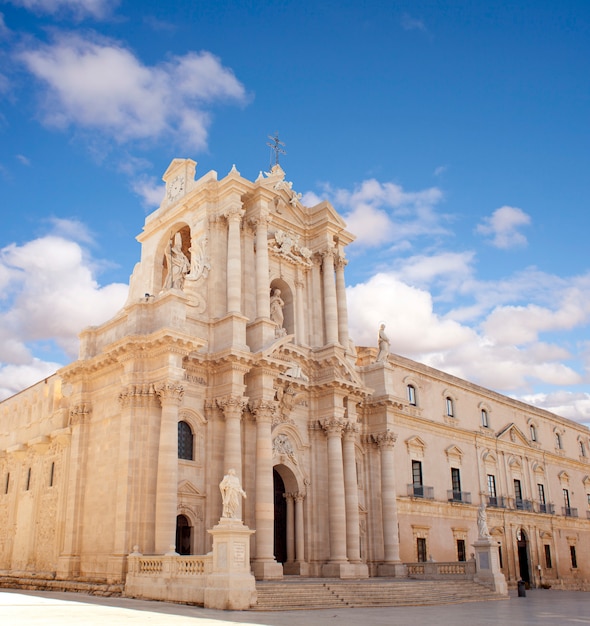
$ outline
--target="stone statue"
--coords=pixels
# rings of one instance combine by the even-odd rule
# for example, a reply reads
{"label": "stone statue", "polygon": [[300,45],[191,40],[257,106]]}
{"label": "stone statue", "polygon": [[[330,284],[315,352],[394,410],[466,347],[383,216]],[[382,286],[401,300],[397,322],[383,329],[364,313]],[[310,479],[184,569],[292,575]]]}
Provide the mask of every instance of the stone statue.
{"label": "stone statue", "polygon": [[378,362],[386,362],[389,354],[390,342],[385,332],[385,324],[381,324],[380,327],[378,337],[378,354],[376,360]]}
{"label": "stone statue", "polygon": [[182,239],[180,233],[176,233],[173,244],[170,250],[170,287],[172,288],[183,289],[185,278],[190,270],[190,264],[186,256],[182,250]]}
{"label": "stone statue", "polygon": [[223,507],[222,514],[222,518],[235,519],[239,519],[237,516],[237,512],[239,508],[241,497],[246,498],[246,494],[242,488],[239,480],[234,469],[229,469],[227,474],[223,478],[219,486],[221,491]]}
{"label": "stone statue", "polygon": [[478,510],[477,520],[478,532],[478,539],[487,539],[491,537],[488,529],[487,522],[487,517],[486,506],[483,500]]}
{"label": "stone statue", "polygon": [[270,301],[270,316],[272,320],[276,324],[278,328],[283,328],[284,318],[283,310],[284,302],[281,297],[281,291],[277,288],[273,290],[272,295]]}

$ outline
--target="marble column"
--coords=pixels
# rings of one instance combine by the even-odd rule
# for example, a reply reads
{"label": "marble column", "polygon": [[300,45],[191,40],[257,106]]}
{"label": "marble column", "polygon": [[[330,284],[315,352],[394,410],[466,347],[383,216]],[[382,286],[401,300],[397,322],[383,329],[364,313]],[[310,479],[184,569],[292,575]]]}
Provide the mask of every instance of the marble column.
{"label": "marble column", "polygon": [[400,553],[396,496],[394,462],[394,445],[398,436],[389,430],[374,436],[380,451],[381,471],[381,484],[382,518],[384,549],[384,563],[400,563]]}
{"label": "marble column", "polygon": [[360,553],[359,505],[358,498],[358,489],[356,463],[355,445],[359,428],[357,423],[350,422],[346,422],[343,432],[343,454],[346,519],[347,555],[349,561],[357,563],[361,562]]}
{"label": "marble column", "polygon": [[341,440],[343,427],[343,420],[334,417],[323,420],[322,425],[327,435],[328,469],[328,504],[330,559],[331,563],[347,563],[346,526],[346,516],[342,444]]}
{"label": "marble column", "polygon": [[323,274],[324,317],[326,336],[326,344],[338,343],[338,312],[336,288],[334,269],[334,262],[335,250],[329,247],[323,254],[322,268]]}
{"label": "marble column", "polygon": [[268,238],[268,224],[270,217],[267,211],[261,211],[259,216],[255,219],[256,231],[256,257],[255,261],[256,275],[256,314],[257,318],[270,318],[270,303],[269,292],[270,288],[269,273]]}
{"label": "marble column", "polygon": [[296,332],[295,343],[301,345],[307,345],[308,341],[306,336],[306,332],[304,318],[304,291],[303,293],[304,282],[298,277],[295,282],[296,293],[295,300],[295,315],[296,323],[295,334]]}
{"label": "marble column", "polygon": [[346,289],[344,273],[344,269],[348,262],[343,256],[338,256],[336,260],[336,288],[337,306],[339,343],[347,349],[349,342],[347,305],[346,294]]}
{"label": "marble column", "polygon": [[240,206],[233,206],[225,215],[228,222],[227,270],[227,309],[228,313],[237,313],[241,312],[241,283],[242,277],[241,256],[240,229],[241,221],[244,211]]}
{"label": "marble column", "polygon": [[294,494],[295,508],[295,549],[296,551],[295,556],[296,562],[302,564],[305,560],[305,551],[304,528],[304,502],[305,496],[301,493]]}
{"label": "marble column", "polygon": [[250,410],[256,420],[256,442],[255,493],[256,553],[253,565],[254,574],[258,579],[282,578],[282,566],[276,562],[274,554],[274,483],[273,479],[272,418],[277,409],[277,402],[267,400],[259,400],[251,403]]}
{"label": "marble column", "polygon": [[[223,412],[225,420],[224,464],[224,475],[230,469],[234,469],[241,485],[243,484],[242,469],[242,451],[241,424],[243,411],[247,404],[247,398],[240,396],[235,396],[231,395],[216,400],[217,407]],[[241,511],[241,503],[238,517],[242,520]]]}
{"label": "marble column", "polygon": [[286,501],[286,523],[287,563],[293,563],[295,559],[295,529],[294,506],[294,493],[285,493],[284,497]]}
{"label": "marble column", "polygon": [[160,400],[161,407],[160,436],[158,454],[158,466],[156,487],[155,534],[155,550],[157,554],[162,554],[175,551],[177,506],[178,474],[178,410],[184,394],[183,386],[175,382],[168,382],[156,385],[155,390]]}

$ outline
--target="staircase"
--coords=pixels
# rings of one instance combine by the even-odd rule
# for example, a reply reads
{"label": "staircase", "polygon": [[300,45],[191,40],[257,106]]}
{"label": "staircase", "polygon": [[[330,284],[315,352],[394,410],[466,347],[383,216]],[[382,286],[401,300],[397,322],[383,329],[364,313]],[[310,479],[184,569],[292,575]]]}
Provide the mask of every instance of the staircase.
{"label": "staircase", "polygon": [[485,586],[469,581],[421,581],[382,579],[372,579],[360,581],[345,581],[337,579],[298,579],[275,581],[257,581],[257,603],[250,609],[260,611],[278,611],[312,609],[408,606],[447,604],[491,600],[499,600],[508,598],[495,593]]}

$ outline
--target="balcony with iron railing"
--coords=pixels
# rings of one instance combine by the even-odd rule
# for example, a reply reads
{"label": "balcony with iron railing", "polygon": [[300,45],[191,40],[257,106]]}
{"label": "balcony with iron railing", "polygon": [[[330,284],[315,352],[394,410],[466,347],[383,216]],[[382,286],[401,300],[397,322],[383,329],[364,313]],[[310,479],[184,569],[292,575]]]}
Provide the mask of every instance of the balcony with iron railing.
{"label": "balcony with iron railing", "polygon": [[562,507],[562,515],[566,516],[567,517],[578,517],[578,510],[577,508],[567,507]]}
{"label": "balcony with iron railing", "polygon": [[447,490],[447,498],[449,502],[471,504],[471,493],[467,492],[452,490]]}
{"label": "balcony with iron railing", "polygon": [[507,508],[506,499],[502,496],[487,496],[487,506],[495,508]]}
{"label": "balcony with iron railing", "polygon": [[554,504],[550,503],[545,503],[539,502],[537,503],[536,504],[537,512],[545,514],[551,514],[551,515],[555,514],[555,509]]}
{"label": "balcony with iron railing", "polygon": [[418,498],[422,498],[432,500],[434,499],[434,488],[430,486],[427,486],[415,484],[407,484],[407,495],[413,497]]}
{"label": "balcony with iron railing", "polygon": [[530,500],[523,499],[519,498],[515,498],[514,501],[514,508],[518,510],[527,511],[533,511],[533,502]]}

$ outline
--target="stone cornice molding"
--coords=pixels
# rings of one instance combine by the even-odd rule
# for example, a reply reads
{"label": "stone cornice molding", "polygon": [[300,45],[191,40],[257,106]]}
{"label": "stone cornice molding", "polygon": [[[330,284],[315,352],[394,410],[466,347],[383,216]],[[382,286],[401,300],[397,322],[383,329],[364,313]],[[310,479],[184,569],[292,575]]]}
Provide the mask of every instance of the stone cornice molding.
{"label": "stone cornice molding", "polygon": [[127,387],[126,390],[119,394],[119,401],[122,407],[133,406],[147,406],[152,403],[155,403],[158,395],[152,383],[148,383],[146,384],[132,384]]}
{"label": "stone cornice molding", "polygon": [[155,385],[154,388],[162,404],[166,403],[180,405],[181,402],[184,395],[184,387],[179,383],[172,381],[167,381]]}

